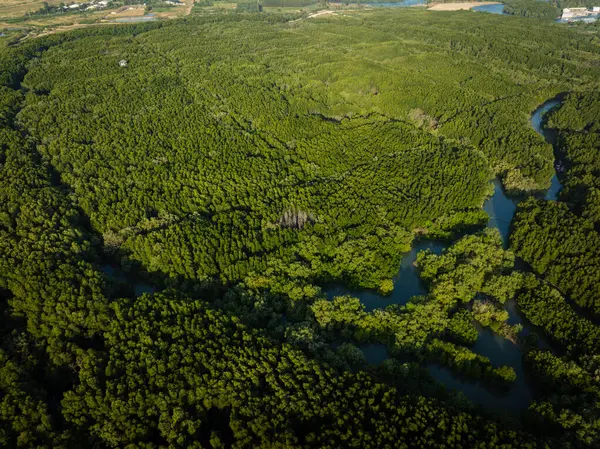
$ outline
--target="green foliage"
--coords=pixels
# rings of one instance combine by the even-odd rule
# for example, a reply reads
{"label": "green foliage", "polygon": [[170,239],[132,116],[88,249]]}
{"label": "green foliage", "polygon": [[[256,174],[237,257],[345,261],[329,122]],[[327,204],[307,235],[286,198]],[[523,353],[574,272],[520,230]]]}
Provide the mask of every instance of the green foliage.
{"label": "green foliage", "polygon": [[477,329],[473,324],[473,315],[467,310],[461,308],[452,316],[448,323],[448,337],[452,340],[458,343],[466,346],[470,346],[474,344],[478,337],[478,333]]}
{"label": "green foliage", "polygon": [[516,379],[516,374],[513,368],[508,366],[492,367],[489,359],[473,352],[466,348],[436,339],[434,339],[428,344],[427,349],[429,356],[438,361],[461,373],[472,377],[475,379],[486,379],[498,385],[508,385]]}
{"label": "green foliage", "polygon": [[259,2],[257,1],[251,1],[247,2],[238,2],[236,6],[236,11],[241,12],[258,12],[260,11],[259,6]]}
{"label": "green foliage", "polygon": [[564,346],[573,357],[591,356],[597,354],[600,343],[600,328],[587,319],[578,315],[559,292],[549,284],[530,276],[527,282],[527,288],[517,296],[517,302],[525,315],[533,324],[540,327],[555,341]]}
{"label": "green foliage", "polygon": [[261,3],[266,7],[278,7],[282,8],[287,7],[295,7],[299,8],[317,4],[320,3],[316,0],[262,0]]}
{"label": "green foliage", "polygon": [[[586,410],[544,397],[537,414],[543,422],[559,423],[566,436],[558,442],[589,444],[597,435],[586,375],[597,376],[598,327],[576,314],[558,292],[542,282],[512,272],[514,259],[494,229],[463,237],[441,256],[424,253],[416,260],[431,294],[369,314],[355,297],[323,299],[319,284],[333,281],[390,292],[390,281],[415,235],[449,238],[482,226],[486,220],[481,208],[494,175],[501,175],[508,190],[537,190],[547,185],[552,174],[553,151],[526,123],[534,106],[577,81],[582,90],[598,88],[598,42],[595,36],[515,18],[507,27],[492,16],[401,11],[377,11],[289,23],[284,16],[249,14],[218,15],[152,24],[97,27],[23,42],[0,52],[0,288],[3,316],[21,320],[14,333],[0,328],[0,445],[11,447],[272,447],[541,448],[554,444],[554,437],[536,438],[464,410],[462,402],[441,402],[420,396],[417,363],[441,363],[462,374],[503,386],[515,381],[515,372],[465,348],[476,339],[470,313],[459,307],[482,294],[501,302],[515,296],[528,318],[567,348],[569,357],[582,369],[574,388],[585,390]],[[133,299],[97,268],[111,257],[125,267],[139,266],[156,284],[178,288]],[[393,360],[363,372],[365,358],[354,343],[385,343],[393,357],[410,356],[411,364]],[[503,322],[497,309],[476,315],[491,326]],[[577,369],[570,366],[559,381],[568,385]],[[575,123],[557,116],[570,138]],[[342,337],[336,354],[328,343]],[[23,334],[30,352],[20,349]]]}
{"label": "green foliage", "polygon": [[531,0],[509,0],[505,3],[504,10],[504,14],[515,15],[530,18],[536,18],[550,20],[554,20],[561,15],[561,9],[554,4],[550,2]]}
{"label": "green foliage", "polygon": [[530,264],[535,271],[541,275],[577,304],[595,315],[600,315],[600,236],[590,222],[573,214],[565,204],[535,200],[531,199],[520,203],[513,221],[514,232],[510,234],[511,246],[517,255]]}
{"label": "green foliage", "polygon": [[383,295],[388,295],[392,293],[394,287],[393,282],[391,279],[386,279],[382,280],[379,286],[378,291]]}
{"label": "green foliage", "polygon": [[[464,34],[473,18],[436,19],[435,28],[416,25],[423,13],[409,12],[392,19],[380,11],[364,15],[376,27],[356,30],[343,19],[292,28],[273,19],[218,17],[199,19],[193,24],[175,23],[154,32],[141,33],[138,38],[94,36],[79,39],[77,45],[54,47],[30,68],[23,84],[31,91],[18,119],[41,144],[38,150],[51,161],[98,232],[117,234],[123,251],[151,271],[191,278],[217,277],[230,283],[266,269],[276,259],[288,264],[300,258],[318,279],[338,279],[372,289],[392,276],[400,257],[399,247],[410,240],[404,230],[420,227],[442,216],[457,222],[439,224],[444,234],[464,220],[480,224],[482,216],[459,215],[481,204],[493,169],[509,180],[526,180],[531,189],[547,184],[552,171],[552,151],[529,127],[526,114],[540,101],[573,77],[589,79],[586,63],[595,56],[596,45],[583,39],[576,47],[586,62],[563,61],[564,75],[549,71],[561,57],[546,38],[529,37],[549,47],[534,54],[522,47],[522,35],[537,33],[524,23],[509,35],[483,23],[492,19],[478,16],[481,27]],[[300,229],[277,224],[291,210],[299,210],[315,217]],[[438,122],[434,137],[429,129],[413,127],[416,108]],[[357,36],[355,52],[342,51],[335,32]],[[557,27],[562,48],[572,44]],[[431,52],[427,62],[410,55]],[[305,49],[301,60],[288,47]],[[130,62],[126,70],[116,64],[123,57]],[[203,30],[190,39],[189,26]],[[515,78],[527,80],[526,86],[515,87]],[[380,63],[366,63],[374,54]],[[316,38],[322,46],[309,46]],[[157,65],[157,54],[165,55]]]}
{"label": "green foliage", "polygon": [[48,411],[48,407],[43,398],[43,393],[35,388],[31,379],[31,373],[23,366],[9,358],[6,352],[0,349],[0,446],[4,447],[25,448],[35,447],[40,448],[54,448],[58,443]]}
{"label": "green foliage", "polygon": [[518,271],[514,271],[509,274],[504,274],[492,275],[487,278],[481,290],[482,293],[500,303],[503,304],[514,298],[517,292],[521,288],[524,274]]}
{"label": "green foliage", "polygon": [[425,224],[422,229],[416,230],[431,239],[448,239],[472,231],[480,230],[488,221],[489,217],[486,212],[481,209],[459,211],[447,216],[439,217]]}
{"label": "green foliage", "polygon": [[4,126],[0,131],[0,159],[2,163],[0,174],[0,273],[0,287],[12,292],[10,304],[15,313],[26,318],[29,330],[33,336],[61,348],[52,352],[52,356],[59,358],[69,357],[64,345],[71,346],[71,338],[91,338],[106,326],[106,313],[105,280],[99,272],[94,270],[90,262],[92,258],[90,242],[80,227],[81,219],[62,191],[53,187],[51,167],[39,160],[34,148],[20,133],[11,129],[12,119],[9,114],[4,114]]}
{"label": "green foliage", "polygon": [[[534,447],[521,432],[507,432],[484,420],[465,413],[445,411],[432,401],[402,397],[392,388],[375,383],[365,374],[339,374],[308,360],[300,353],[285,345],[278,348],[255,332],[249,331],[235,319],[206,307],[205,303],[171,294],[142,296],[133,301],[119,301],[113,305],[114,317],[106,331],[106,354],[88,351],[79,371],[80,382],[75,390],[68,392],[62,402],[65,417],[71,425],[89,429],[93,435],[111,445],[151,445],[157,437],[172,447],[198,447],[218,433],[220,440],[238,447],[342,447],[351,442],[352,447],[445,447],[448,441],[472,441],[475,447],[509,447],[515,442],[525,447]],[[357,353],[346,345],[344,351]],[[103,382],[93,382],[99,375]]]}
{"label": "green foliage", "polygon": [[598,175],[600,171],[600,161],[598,157],[598,150],[600,146],[600,94],[596,91],[571,93],[565,99],[561,108],[549,114],[548,125],[556,130],[558,145],[560,149],[561,165],[565,173],[564,190],[561,195],[564,200],[575,205],[574,210],[580,216],[594,223],[598,227],[600,223],[600,183]]}
{"label": "green foliage", "polygon": [[489,327],[498,334],[511,341],[516,342],[523,326],[519,324],[511,326],[506,323],[509,317],[508,311],[499,307],[491,301],[487,300],[476,300],[473,304],[472,312],[473,318],[485,327]]}
{"label": "green foliage", "polygon": [[505,269],[512,267],[513,263],[513,256],[509,253],[504,251],[499,231],[491,228],[474,235],[465,236],[439,256],[427,251],[418,253],[416,264],[421,271],[421,277],[430,284],[430,293],[433,299],[449,307],[453,306],[458,302],[469,302],[474,298],[477,292],[481,292],[487,276],[491,276],[499,274]]}
{"label": "green foliage", "polygon": [[366,365],[366,361],[364,353],[360,349],[353,345],[349,343],[343,343],[336,351],[340,358],[351,367],[363,367]]}
{"label": "green foliage", "polygon": [[540,381],[544,394],[543,399],[533,404],[530,409],[537,425],[548,429],[554,434],[566,441],[572,439],[582,445],[594,445],[600,437],[600,416],[597,405],[600,398],[600,389],[594,376],[576,363],[567,359],[560,358],[548,352],[534,351],[527,355],[527,360],[536,376]]}

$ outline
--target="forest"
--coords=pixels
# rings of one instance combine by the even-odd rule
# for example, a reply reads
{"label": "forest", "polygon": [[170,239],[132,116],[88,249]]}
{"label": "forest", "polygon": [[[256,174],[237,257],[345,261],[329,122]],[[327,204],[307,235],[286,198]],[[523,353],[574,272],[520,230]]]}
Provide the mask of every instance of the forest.
{"label": "forest", "polygon": [[[401,10],[356,10],[312,19],[242,12],[136,24],[98,26],[11,43],[0,54],[0,447],[30,448],[454,448],[586,448],[600,445],[600,170],[597,153],[600,148],[600,37],[596,31],[519,17],[463,12],[441,13],[405,8]],[[525,407],[492,410],[442,383],[431,367],[500,398],[529,384]],[[483,208],[495,193],[494,178],[517,204],[507,241]],[[399,268],[413,247],[433,241],[442,246],[416,253],[413,266],[422,292],[401,303],[391,299],[405,288]],[[486,334],[519,352],[517,365],[480,352]],[[543,117],[553,141],[544,140],[529,123],[533,111],[553,97],[561,102]],[[379,295],[380,307],[368,308],[358,294],[328,295],[334,285]],[[365,347],[385,348],[386,358],[379,363],[368,362]],[[562,187],[555,201],[542,197],[557,175]]]}

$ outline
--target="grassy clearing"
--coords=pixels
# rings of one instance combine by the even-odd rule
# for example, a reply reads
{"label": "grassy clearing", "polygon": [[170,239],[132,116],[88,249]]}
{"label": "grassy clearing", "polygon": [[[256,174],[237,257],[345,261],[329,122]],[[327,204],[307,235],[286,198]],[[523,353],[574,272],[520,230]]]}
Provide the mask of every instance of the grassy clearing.
{"label": "grassy clearing", "polygon": [[[2,0],[0,3],[0,18],[12,18],[21,17],[28,12],[38,10],[43,7],[43,0]],[[63,0],[47,0],[48,5],[54,5],[58,4]]]}
{"label": "grassy clearing", "polygon": [[213,8],[222,9],[234,9],[237,7],[237,3],[233,2],[215,2],[213,6],[212,5]]}
{"label": "grassy clearing", "polygon": [[111,14],[106,18],[115,18],[134,17],[143,16],[145,13],[145,7],[142,5],[132,5],[120,9]]}

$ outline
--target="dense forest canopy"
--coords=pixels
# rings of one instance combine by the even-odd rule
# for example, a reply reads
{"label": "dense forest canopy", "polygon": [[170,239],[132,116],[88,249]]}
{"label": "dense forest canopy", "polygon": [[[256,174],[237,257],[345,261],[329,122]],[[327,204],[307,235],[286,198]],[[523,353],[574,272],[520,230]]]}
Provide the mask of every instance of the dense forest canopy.
{"label": "dense forest canopy", "polygon": [[[22,41],[0,51],[0,445],[10,447],[278,447],[583,448],[599,443],[599,241],[600,205],[597,159],[600,112],[600,40],[597,33],[514,17],[409,10],[360,11],[293,21],[282,15],[226,14],[139,25],[104,26]],[[526,411],[508,416],[495,416],[440,386],[425,369],[432,364],[503,394],[524,375],[475,351],[482,327],[519,349],[537,391]],[[359,298],[347,295],[328,300],[323,292],[332,282],[391,293],[400,261],[416,239],[446,239],[444,252],[420,252],[415,262],[428,293],[403,303],[367,312]],[[528,195],[548,188],[558,160],[563,187],[558,203],[532,198],[520,202],[507,249],[497,229],[482,229],[489,217],[480,209],[493,190],[491,180],[498,176],[509,194]],[[528,124],[538,105],[558,95],[563,103],[545,118],[558,137],[554,148]],[[367,365],[362,349],[365,344],[386,346],[390,357],[378,366]],[[525,336],[522,324],[511,321],[507,308],[513,304],[535,331]]]}

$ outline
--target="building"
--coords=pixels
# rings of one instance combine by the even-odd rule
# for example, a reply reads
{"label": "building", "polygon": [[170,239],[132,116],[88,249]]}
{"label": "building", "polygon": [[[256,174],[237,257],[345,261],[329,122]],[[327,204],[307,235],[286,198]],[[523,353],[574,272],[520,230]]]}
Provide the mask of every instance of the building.
{"label": "building", "polygon": [[594,7],[589,9],[584,7],[579,7],[577,8],[567,8],[563,9],[562,16],[562,20],[581,20],[589,18],[594,18],[600,15],[600,7]]}

